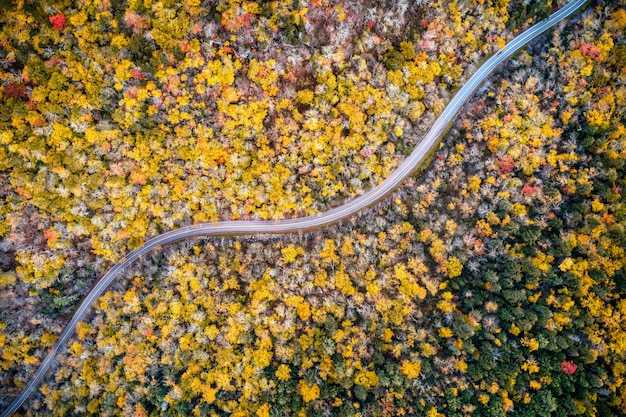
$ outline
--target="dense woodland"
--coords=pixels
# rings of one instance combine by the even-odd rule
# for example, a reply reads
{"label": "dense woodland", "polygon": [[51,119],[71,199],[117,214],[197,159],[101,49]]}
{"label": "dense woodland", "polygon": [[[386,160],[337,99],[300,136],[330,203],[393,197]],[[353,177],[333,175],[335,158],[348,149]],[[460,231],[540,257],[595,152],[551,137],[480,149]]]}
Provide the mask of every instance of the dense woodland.
{"label": "dense woodland", "polygon": [[37,365],[92,282],[130,250],[163,231],[201,221],[237,218],[277,218],[315,213],[372,187],[394,169],[447,102],[449,93],[473,71],[482,57],[500,47],[516,28],[530,24],[529,16],[547,12],[539,6],[488,2],[469,8],[445,3],[369,2],[202,2],[106,1],[2,1],[0,57],[0,267],[0,326],[7,342],[12,344],[0,358],[0,405],[13,395]]}
{"label": "dense woodland", "polygon": [[[206,239],[164,247],[136,266],[102,298],[27,408],[26,415],[311,415],[380,416],[617,415],[625,413],[626,315],[626,227],[624,162],[626,158],[626,3],[597,1],[580,18],[559,28],[510,60],[465,108],[424,178],[412,178],[388,200],[349,221],[318,232],[300,235]],[[146,238],[175,227],[211,219],[295,217],[323,210],[376,185],[400,162],[482,58],[502,46],[516,31],[557,6],[486,1],[433,3],[215,2],[187,0],[181,3],[144,1],[71,3],[27,2],[2,6],[0,121],[1,234],[0,403],[9,401],[32,372],[93,280]]]}

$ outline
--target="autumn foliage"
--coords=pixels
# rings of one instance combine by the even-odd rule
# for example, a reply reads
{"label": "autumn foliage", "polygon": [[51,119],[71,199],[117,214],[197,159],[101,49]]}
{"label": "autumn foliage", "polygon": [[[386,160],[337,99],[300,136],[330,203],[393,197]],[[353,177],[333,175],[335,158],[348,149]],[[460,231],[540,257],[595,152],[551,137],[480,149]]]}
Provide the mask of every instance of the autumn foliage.
{"label": "autumn foliage", "polygon": [[54,30],[57,31],[61,30],[66,26],[67,22],[67,21],[64,15],[60,13],[50,16],[49,20],[52,25]]}
{"label": "autumn foliage", "polygon": [[578,367],[571,361],[563,361],[561,364],[561,369],[563,373],[567,375],[571,375],[575,373]]}
{"label": "autumn foliage", "polygon": [[[460,115],[423,178],[411,178],[383,203],[331,228],[301,235],[200,239],[160,248],[137,265],[98,300],[56,367],[25,408],[26,415],[285,415],[570,416],[621,415],[626,409],[626,336],[624,292],[626,282],[625,67],[625,2],[600,2],[575,21],[560,27],[510,60]],[[362,193],[389,175],[443,109],[452,92],[487,54],[498,50],[515,30],[550,11],[541,2],[377,2],[269,1],[176,2],[25,2],[3,9],[0,48],[0,248],[3,257],[0,281],[0,404],[13,397],[52,344],[68,316],[95,279],[131,249],[163,231],[201,221],[280,218],[313,214]]]}

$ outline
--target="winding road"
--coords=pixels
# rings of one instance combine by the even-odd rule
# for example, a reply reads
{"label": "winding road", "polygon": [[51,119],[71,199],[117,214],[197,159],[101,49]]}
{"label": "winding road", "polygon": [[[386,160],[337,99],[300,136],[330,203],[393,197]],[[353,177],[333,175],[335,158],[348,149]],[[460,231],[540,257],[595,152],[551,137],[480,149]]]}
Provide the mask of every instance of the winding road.
{"label": "winding road", "polygon": [[59,352],[65,348],[66,344],[95,301],[124,270],[141,257],[161,246],[180,240],[199,236],[267,233],[272,234],[305,231],[328,225],[349,217],[379,201],[391,192],[416,169],[454,120],[458,112],[479,86],[494,70],[497,66],[528,43],[564,19],[581,10],[591,0],[573,0],[541,22],[526,30],[486,61],[455,95],[420,143],[395,171],[383,182],[366,193],[344,205],[319,214],[302,218],[272,221],[226,221],[193,225],[170,231],[151,239],[141,247],[131,252],[99,279],[83,300],[51,350],[23,389],[0,417],[8,417],[18,410],[39,384],[51,366]]}

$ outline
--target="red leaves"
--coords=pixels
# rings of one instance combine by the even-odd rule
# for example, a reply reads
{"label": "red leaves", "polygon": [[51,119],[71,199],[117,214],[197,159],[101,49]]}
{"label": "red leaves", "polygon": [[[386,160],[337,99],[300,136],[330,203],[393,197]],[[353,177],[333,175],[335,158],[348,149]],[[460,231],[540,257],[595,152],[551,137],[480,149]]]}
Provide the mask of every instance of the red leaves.
{"label": "red leaves", "polygon": [[16,83],[9,83],[6,88],[5,87],[4,93],[7,97],[11,98],[26,99],[27,97],[26,86]]}
{"label": "red leaves", "polygon": [[248,29],[251,25],[253,15],[244,11],[242,8],[236,7],[231,7],[222,13],[221,23],[224,28],[230,32],[236,32],[243,27]]}
{"label": "red leaves", "polygon": [[140,80],[144,80],[145,78],[144,74],[140,71],[135,70],[131,70],[130,73],[131,76],[136,79]]}
{"label": "red leaves", "polygon": [[144,29],[148,29],[149,25],[146,18],[137,13],[133,11],[127,11],[124,17],[123,21],[126,26],[132,28],[133,33],[140,33]]}
{"label": "red leaves", "polygon": [[370,146],[366,146],[366,147],[362,149],[361,154],[363,157],[367,158],[371,156],[371,155],[375,153],[375,148]]}
{"label": "red leaves", "polygon": [[577,370],[578,366],[572,362],[574,361],[563,361],[561,364],[561,371],[567,375],[572,375]]}
{"label": "red leaves", "polygon": [[506,154],[498,164],[498,168],[500,173],[502,174],[506,174],[510,172],[515,168],[515,164],[513,159],[510,155]]}
{"label": "red leaves", "polygon": [[611,189],[613,193],[618,194],[620,194],[622,190],[623,189],[619,186],[618,186],[613,182]]}
{"label": "red leaves", "polygon": [[596,61],[600,60],[600,53],[598,48],[594,45],[590,43],[585,43],[580,46],[580,50],[582,54]]}
{"label": "red leaves", "polygon": [[66,18],[63,14],[59,13],[49,17],[49,20],[52,25],[54,30],[59,31],[63,29],[66,26],[67,22]]}
{"label": "red leaves", "polygon": [[524,196],[531,195],[539,191],[540,189],[540,187],[536,186],[531,186],[528,184],[524,184],[523,188],[522,189],[522,193]]}
{"label": "red leaves", "polygon": [[57,56],[52,56],[51,58],[47,60],[44,64],[46,68],[53,68],[65,64],[64,60],[63,60]]}
{"label": "red leaves", "polygon": [[43,234],[48,243],[48,246],[57,242],[59,237],[59,233],[58,233],[52,229],[46,229]]}

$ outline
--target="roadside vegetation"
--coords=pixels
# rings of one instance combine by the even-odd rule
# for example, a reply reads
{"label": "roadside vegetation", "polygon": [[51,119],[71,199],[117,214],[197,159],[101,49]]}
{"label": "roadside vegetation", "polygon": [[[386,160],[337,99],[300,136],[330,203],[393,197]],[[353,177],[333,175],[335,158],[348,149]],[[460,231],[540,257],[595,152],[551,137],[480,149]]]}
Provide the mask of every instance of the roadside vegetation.
{"label": "roadside vegetation", "polygon": [[[605,416],[626,414],[626,392],[623,385],[626,363],[626,306],[623,295],[626,288],[626,148],[626,36],[626,4],[622,1],[598,4],[515,57],[465,109],[424,179],[411,179],[388,200],[351,220],[322,231],[299,236],[197,240],[166,247],[142,261],[96,303],[96,309],[31,403],[27,415],[190,415],[499,416]],[[27,357],[36,365],[38,349],[54,341],[54,330],[29,339],[12,338],[8,325],[1,345],[5,376],[18,385],[29,373],[11,366]],[[7,272],[7,288],[18,288],[19,275]]]}
{"label": "roadside vegetation", "polygon": [[[1,51],[0,169],[3,174],[2,236],[18,262],[19,276],[37,292],[48,289],[79,268],[79,260],[114,262],[149,236],[195,222],[248,218],[271,219],[316,213],[375,186],[394,169],[444,107],[451,93],[485,55],[500,48],[508,37],[506,4],[491,1],[465,10],[453,3],[363,2],[355,5],[342,2],[203,2],[192,0],[179,3],[168,1],[19,2],[4,6]],[[44,249],[45,260],[33,262]]]}
{"label": "roadside vegetation", "polygon": [[377,185],[398,165],[449,100],[449,94],[473,72],[483,57],[499,49],[512,34],[508,15],[520,7],[516,2],[484,1],[470,7],[455,2],[301,1],[91,1],[0,1],[0,317],[2,361],[0,368],[0,404],[7,401],[37,365],[86,291],[108,268],[147,239],[169,229],[204,221],[283,218],[315,213],[341,203]]}

